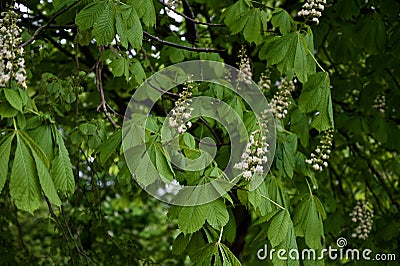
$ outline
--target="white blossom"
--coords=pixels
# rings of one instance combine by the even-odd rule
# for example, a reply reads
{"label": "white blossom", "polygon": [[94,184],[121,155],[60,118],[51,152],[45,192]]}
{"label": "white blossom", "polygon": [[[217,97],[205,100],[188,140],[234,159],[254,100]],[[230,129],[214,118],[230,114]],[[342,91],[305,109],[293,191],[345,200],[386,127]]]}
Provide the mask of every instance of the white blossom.
{"label": "white blossom", "polygon": [[373,220],[374,214],[373,209],[369,208],[368,205],[368,201],[358,201],[352,212],[350,214],[352,222],[357,223],[358,223],[357,227],[355,228],[353,234],[352,232],[352,237],[354,238],[358,238],[362,240],[366,240],[368,237],[372,229]]}
{"label": "white blossom", "polygon": [[316,22],[314,23],[319,24],[319,19],[322,15],[322,11],[324,11],[326,2],[325,0],[307,0],[303,5],[301,10],[299,11],[297,15],[309,18],[311,18],[311,21]]}
{"label": "white blossom", "polygon": [[265,136],[268,132],[267,128],[268,124],[268,111],[266,110],[261,113],[260,121],[259,124],[260,128],[252,132],[249,137],[249,141],[246,145],[245,149],[241,156],[241,161],[234,164],[234,168],[237,169],[242,170],[242,175],[248,182],[254,174],[263,175],[265,169],[263,164],[267,163],[268,159],[267,154],[269,151],[269,145],[267,141],[267,137]]}
{"label": "white blossom", "polygon": [[0,47],[2,48],[0,51],[0,87],[6,86],[10,81],[15,80],[21,86],[26,89],[27,88],[26,81],[25,61],[23,57],[23,47],[18,47],[22,40],[20,34],[21,30],[17,24],[18,20],[18,14],[11,9],[6,12],[2,13],[3,18],[0,19],[0,24],[3,25],[0,29]]}
{"label": "white blossom", "polygon": [[171,114],[168,121],[170,127],[175,128],[178,133],[181,134],[187,131],[187,129],[191,127],[192,123],[188,119],[190,118],[193,108],[190,107],[192,101],[189,97],[193,94],[189,90],[192,86],[189,78],[189,82],[185,85],[183,91],[179,94],[180,98],[175,102],[175,108],[172,109]]}
{"label": "white blossom", "polygon": [[240,61],[239,65],[238,82],[243,82],[246,84],[251,84],[252,82],[252,71],[250,63],[250,60],[246,53],[246,49],[242,46],[242,47],[239,54]]}
{"label": "white blossom", "polygon": [[329,166],[327,161],[330,157],[331,150],[330,149],[332,146],[333,133],[333,129],[328,129],[324,134],[320,142],[320,143],[314,151],[310,156],[312,158],[304,160],[306,163],[312,166],[315,171],[321,171],[325,168]]}
{"label": "white blossom", "polygon": [[285,117],[288,112],[287,110],[291,103],[290,101],[291,93],[295,88],[293,81],[291,81],[287,82],[284,78],[279,85],[278,89],[273,98],[270,102],[269,104],[272,112],[277,118],[282,119]]}

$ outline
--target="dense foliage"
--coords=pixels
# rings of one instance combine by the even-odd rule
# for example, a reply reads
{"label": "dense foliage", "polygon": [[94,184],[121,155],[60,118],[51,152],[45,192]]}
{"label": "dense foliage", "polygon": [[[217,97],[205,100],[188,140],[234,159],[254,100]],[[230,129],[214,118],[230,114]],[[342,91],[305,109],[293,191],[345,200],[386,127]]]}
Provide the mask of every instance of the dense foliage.
{"label": "dense foliage", "polygon": [[[257,265],[364,264],[355,260],[322,258],[315,260],[280,259],[276,254],[264,261],[256,256],[260,248],[276,249],[317,250],[338,245],[336,239],[347,238],[345,249],[371,249],[374,253],[395,254],[400,261],[400,156],[400,4],[395,0],[261,1],[239,0],[184,0],[180,1],[144,0],[37,0],[1,1],[0,53],[0,263],[8,265],[31,264],[172,265],[176,264]],[[243,177],[226,195],[207,204],[185,207],[165,204],[146,193],[133,177],[121,147],[124,116],[130,100],[138,87],[151,75],[175,63],[199,59],[222,62],[240,68],[238,79],[245,83],[255,81],[269,101],[276,128],[276,145],[274,161],[263,183],[255,190],[250,189],[248,182],[254,174],[263,172],[261,164],[243,161],[234,166]],[[154,106],[143,130],[147,140],[142,140],[156,169],[169,181],[174,179],[185,185],[195,185],[218,178],[228,163],[232,143],[227,131],[218,121],[205,117],[182,122],[179,118],[192,112],[185,110],[187,98],[205,96],[216,98],[231,106],[246,126],[249,135],[261,140],[251,140],[252,148],[241,157],[246,159],[257,153],[263,162],[262,123],[258,123],[253,110],[239,95],[216,84],[189,81],[170,90]],[[159,134],[165,117],[174,106],[181,106],[184,111],[175,113],[169,125],[177,128],[180,146],[186,156],[193,159],[199,156],[199,140],[205,137],[213,139],[217,147],[215,159],[203,170],[185,171],[171,165]],[[135,175],[149,176],[147,165],[136,165]]]}

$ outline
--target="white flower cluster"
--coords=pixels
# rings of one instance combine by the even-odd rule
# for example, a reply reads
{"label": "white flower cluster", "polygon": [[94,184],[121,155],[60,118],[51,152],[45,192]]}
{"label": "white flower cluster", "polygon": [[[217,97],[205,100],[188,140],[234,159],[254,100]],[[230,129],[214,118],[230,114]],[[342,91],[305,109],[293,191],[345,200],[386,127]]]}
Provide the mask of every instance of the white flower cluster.
{"label": "white flower cluster", "polygon": [[190,85],[185,85],[183,91],[179,94],[180,98],[175,102],[175,106],[172,110],[171,112],[171,116],[169,118],[169,126],[176,129],[179,134],[186,132],[186,130],[192,126],[192,122],[188,121],[190,117],[193,110],[190,106],[192,102],[192,101],[189,97],[193,94],[189,91]]}
{"label": "white flower cluster", "polygon": [[313,153],[311,153],[311,159],[307,159],[306,162],[307,163],[311,165],[315,171],[322,171],[326,166],[327,168],[328,164],[327,160],[329,159],[331,151],[333,136],[333,128],[326,130],[319,144]]}
{"label": "white flower cluster", "polygon": [[379,95],[374,99],[374,103],[372,107],[377,110],[381,113],[383,114],[385,113],[386,99],[385,95],[381,94],[383,95]]}
{"label": "white flower cluster", "polygon": [[270,71],[269,69],[266,69],[265,72],[262,73],[259,80],[258,85],[262,91],[267,91],[271,88]]}
{"label": "white flower cluster", "polygon": [[270,107],[272,112],[277,118],[282,119],[287,115],[288,111],[289,110],[287,110],[291,103],[289,100],[291,96],[291,92],[295,90],[295,86],[292,80],[288,82],[284,79],[283,79],[278,87],[277,93],[274,96],[270,103]]}
{"label": "white flower cluster", "polygon": [[267,158],[266,154],[268,151],[268,144],[266,141],[266,137],[260,134],[260,130],[256,130],[251,133],[250,138],[250,142],[246,146],[245,151],[242,153],[241,158],[242,160],[234,165],[234,169],[238,169],[243,171],[243,176],[247,181],[256,173],[261,176],[264,172],[264,168],[262,164],[267,162]]}
{"label": "white flower cluster", "polygon": [[302,10],[298,12],[298,16],[310,17],[312,21],[316,23],[317,24],[319,24],[319,18],[321,17],[322,13],[322,12],[325,8],[326,0],[308,0],[302,5]]}
{"label": "white flower cluster", "polygon": [[269,146],[266,135],[268,132],[268,117],[269,110],[266,110],[261,113],[259,128],[251,133],[249,138],[250,142],[246,146],[245,151],[242,153],[240,162],[235,164],[234,167],[236,169],[243,170],[243,176],[247,181],[256,173],[261,176],[264,172],[264,168],[263,164],[267,162],[268,158],[266,156],[269,150]]}
{"label": "white flower cluster", "polygon": [[0,33],[0,87],[5,86],[11,80],[16,80],[19,85],[26,89],[27,87],[26,83],[26,79],[25,62],[23,56],[25,50],[21,47],[17,46],[22,42],[22,38],[20,36],[21,29],[17,26],[18,18],[17,13],[10,9],[9,11],[1,13],[0,26],[1,24]]}
{"label": "white flower cluster", "polygon": [[353,234],[352,232],[352,237],[354,238],[358,238],[362,240],[366,240],[368,237],[372,229],[373,219],[374,216],[373,209],[369,210],[368,207],[368,201],[358,201],[352,212],[350,215],[352,218],[352,222],[357,223],[358,223],[357,227],[355,229]]}
{"label": "white flower cluster", "polygon": [[252,71],[250,63],[250,60],[246,53],[246,49],[242,46],[242,47],[239,54],[240,61],[239,65],[238,82],[243,82],[246,84],[251,84],[252,82]]}

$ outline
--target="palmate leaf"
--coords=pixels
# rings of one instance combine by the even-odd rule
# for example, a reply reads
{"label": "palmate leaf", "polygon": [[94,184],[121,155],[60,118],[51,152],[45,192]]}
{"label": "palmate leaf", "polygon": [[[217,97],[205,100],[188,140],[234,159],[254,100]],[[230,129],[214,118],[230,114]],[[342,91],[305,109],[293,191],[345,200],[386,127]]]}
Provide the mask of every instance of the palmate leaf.
{"label": "palmate leaf", "polygon": [[286,10],[280,8],[276,8],[272,14],[271,22],[274,27],[279,27],[279,29],[282,35],[286,35],[286,34],[290,33],[291,29],[291,23],[292,19],[290,15]]}
{"label": "palmate leaf", "polygon": [[136,11],[138,16],[142,19],[143,23],[148,27],[151,27],[155,25],[156,21],[156,16],[155,11],[152,0],[131,0],[127,2],[134,7]]}
{"label": "palmate leaf", "polygon": [[58,195],[54,184],[49,172],[49,170],[34,150],[32,150],[32,154],[36,163],[37,174],[38,174],[40,184],[43,191],[45,195],[49,200],[52,204],[59,206],[61,205],[61,201]]}
{"label": "palmate leaf", "polygon": [[179,212],[178,219],[178,225],[180,230],[185,234],[187,234],[192,233],[197,231],[202,227],[205,222],[207,218],[208,210],[207,205],[197,205],[199,206],[182,207],[181,211]]}
{"label": "palmate leaf", "polygon": [[309,76],[308,81],[304,84],[303,89],[299,98],[299,108],[301,112],[307,113],[314,112],[318,112],[313,121],[311,125],[318,130],[321,131],[325,130],[333,126],[333,113],[331,96],[330,87],[330,82],[328,73],[324,72],[317,72],[316,74]]}
{"label": "palmate leaf", "polygon": [[21,112],[22,112],[23,101],[20,95],[17,91],[10,89],[5,88],[4,91],[6,99],[13,108]]}
{"label": "palmate leaf", "polygon": [[271,222],[268,228],[268,236],[271,243],[272,247],[276,247],[277,246],[285,239],[286,239],[288,233],[289,225],[291,222],[290,216],[287,210],[281,210],[273,216],[271,220]]}
{"label": "palmate leaf", "polygon": [[53,133],[56,138],[56,142],[58,146],[58,152],[57,154],[51,163],[51,175],[56,189],[64,195],[69,195],[73,194],[75,186],[74,176],[72,170],[72,165],[70,161],[69,154],[66,148],[60,132],[53,126]]}
{"label": "palmate leaf", "polygon": [[83,31],[88,29],[92,27],[104,10],[107,5],[107,1],[97,1],[99,2],[95,2],[88,5],[79,12],[75,19],[75,22],[79,29]]}
{"label": "palmate leaf", "polygon": [[98,45],[103,45],[107,44],[111,42],[115,36],[115,8],[113,4],[109,3],[105,5],[103,10],[93,25],[93,30],[92,32],[93,36],[96,40]]}
{"label": "palmate leaf", "polygon": [[0,146],[0,194],[2,190],[6,181],[8,172],[8,166],[11,148],[11,144],[14,137],[14,134],[5,139]]}
{"label": "palmate leaf", "polygon": [[307,194],[306,196],[297,208],[296,208],[293,221],[296,231],[296,235],[305,237],[306,244],[311,248],[316,250],[322,248],[321,240],[324,238],[323,222],[322,221],[326,216],[325,212],[321,203],[317,197],[313,195]]}
{"label": "palmate leaf", "polygon": [[260,58],[268,60],[268,65],[277,65],[278,70],[283,74],[293,69],[301,82],[306,82],[308,73],[307,60],[307,55],[308,53],[306,41],[303,36],[303,35],[298,32],[293,32],[288,34],[281,37],[273,37],[267,41],[260,51]]}
{"label": "palmate leaf", "polygon": [[207,204],[208,208],[207,222],[214,228],[218,230],[219,230],[227,224],[229,220],[229,214],[227,210],[226,206],[223,201],[223,200],[219,199],[214,201]]}
{"label": "palmate leaf", "polygon": [[241,266],[242,265],[238,259],[226,245],[222,243],[219,243],[219,249],[223,259],[223,265]]}
{"label": "palmate leaf", "polygon": [[10,194],[16,205],[18,209],[24,210],[29,212],[33,214],[34,211],[40,207],[41,199],[41,191],[39,181],[36,175],[35,163],[27,147],[18,133],[17,135],[17,145],[13,164],[11,172],[10,181]]}

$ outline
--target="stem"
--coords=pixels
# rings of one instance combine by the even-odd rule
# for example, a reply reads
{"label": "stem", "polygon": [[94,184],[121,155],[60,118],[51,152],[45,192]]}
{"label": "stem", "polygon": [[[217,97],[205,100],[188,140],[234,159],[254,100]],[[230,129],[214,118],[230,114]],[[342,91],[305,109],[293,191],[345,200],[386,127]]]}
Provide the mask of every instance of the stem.
{"label": "stem", "polygon": [[262,197],[268,200],[268,201],[272,203],[283,210],[285,210],[285,208],[279,204],[268,197],[264,196],[266,195],[261,195],[261,197]]}
{"label": "stem", "polygon": [[223,231],[224,227],[222,227],[220,233],[219,238],[217,244],[220,244],[222,239]]}
{"label": "stem", "polygon": [[324,69],[318,62],[312,53],[309,49],[307,49],[309,53],[320,69],[324,72],[326,72]]}

